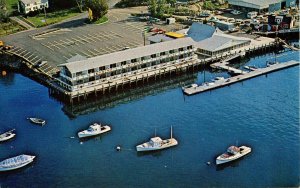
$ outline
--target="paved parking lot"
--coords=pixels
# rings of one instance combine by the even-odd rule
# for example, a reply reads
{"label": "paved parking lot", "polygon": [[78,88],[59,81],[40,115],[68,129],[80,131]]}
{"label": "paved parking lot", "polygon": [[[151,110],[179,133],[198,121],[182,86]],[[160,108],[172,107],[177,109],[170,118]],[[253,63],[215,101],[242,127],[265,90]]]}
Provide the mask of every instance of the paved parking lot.
{"label": "paved parking lot", "polygon": [[129,12],[122,12],[123,9],[111,9],[108,14],[109,22],[101,25],[95,25],[85,24],[84,22],[86,15],[84,14],[76,20],[71,20],[65,23],[34,30],[28,31],[5,37],[2,39],[8,44],[16,47],[11,52],[16,54],[30,62],[34,67],[43,60],[48,62],[39,67],[39,69],[47,74],[53,74],[58,70],[57,65],[65,63],[69,59],[77,54],[88,57],[92,57],[113,52],[122,50],[126,47],[132,48],[144,45],[144,31],[147,26],[146,22],[141,22],[130,16]]}

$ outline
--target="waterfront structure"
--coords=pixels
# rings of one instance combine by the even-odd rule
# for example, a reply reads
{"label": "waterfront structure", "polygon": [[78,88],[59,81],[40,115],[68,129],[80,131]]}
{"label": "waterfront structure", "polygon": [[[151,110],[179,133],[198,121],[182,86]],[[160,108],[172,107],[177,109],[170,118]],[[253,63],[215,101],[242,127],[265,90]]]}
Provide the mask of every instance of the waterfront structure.
{"label": "waterfront structure", "polygon": [[266,12],[273,12],[281,9],[282,8],[287,8],[296,6],[296,0],[263,0],[265,1],[259,0],[227,0],[227,1],[231,8],[237,9],[239,10],[246,11],[251,12],[249,11]]}
{"label": "waterfront structure", "polygon": [[27,13],[35,11],[39,10],[43,10],[45,8],[49,8],[49,4],[48,0],[19,0],[18,6],[18,10],[20,13],[29,14]]}
{"label": "waterfront structure", "polygon": [[178,65],[181,63],[186,63],[196,59],[195,52],[195,43],[191,38],[187,37],[188,38],[183,38],[135,48],[94,57],[77,61],[70,62],[59,65],[61,67],[60,76],[58,80],[60,86],[66,90],[71,92],[81,90],[92,87],[98,86],[109,80],[124,78],[137,74],[151,71],[162,70],[166,67],[172,65]]}
{"label": "waterfront structure", "polygon": [[209,57],[212,56],[222,55],[233,50],[241,48],[250,45],[251,41],[250,39],[228,35],[218,32],[220,33],[216,33],[211,37],[207,39],[201,41],[196,44],[196,46],[198,49],[198,54]]}

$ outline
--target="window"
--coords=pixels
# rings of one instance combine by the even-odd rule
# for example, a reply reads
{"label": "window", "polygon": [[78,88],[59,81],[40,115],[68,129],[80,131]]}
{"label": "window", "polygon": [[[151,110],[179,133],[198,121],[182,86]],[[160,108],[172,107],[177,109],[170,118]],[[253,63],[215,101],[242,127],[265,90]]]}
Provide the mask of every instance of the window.
{"label": "window", "polygon": [[151,57],[151,58],[155,58],[156,56],[156,54],[152,54]]}
{"label": "window", "polygon": [[116,64],[110,64],[110,68],[115,68],[116,66]]}
{"label": "window", "polygon": [[133,59],[132,58],[131,63],[133,63],[137,62],[137,59]]}
{"label": "window", "polygon": [[101,66],[103,67],[99,67],[99,70],[105,70],[105,66]]}
{"label": "window", "polygon": [[162,56],[166,55],[166,52],[162,52],[161,51],[160,56]]}
{"label": "window", "polygon": [[122,61],[124,62],[121,62],[121,65],[126,65],[126,61]]}
{"label": "window", "polygon": [[142,67],[140,68],[146,68],[147,67],[146,64],[144,64],[140,66]]}
{"label": "window", "polygon": [[175,52],[174,50],[170,50],[169,53],[171,54]]}
{"label": "window", "polygon": [[80,76],[84,73],[81,72],[76,72],[76,76]]}
{"label": "window", "polygon": [[88,71],[89,75],[90,73],[94,73],[95,72],[94,69],[89,69]]}
{"label": "window", "polygon": [[180,53],[182,50],[183,52],[183,48],[179,48]]}

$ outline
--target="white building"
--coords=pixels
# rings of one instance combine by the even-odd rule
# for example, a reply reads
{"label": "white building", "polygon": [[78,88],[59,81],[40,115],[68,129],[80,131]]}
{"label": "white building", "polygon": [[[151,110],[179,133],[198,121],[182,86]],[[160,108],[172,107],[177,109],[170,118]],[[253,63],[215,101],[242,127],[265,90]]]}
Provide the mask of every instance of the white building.
{"label": "white building", "polygon": [[153,71],[164,68],[171,65],[175,65],[191,61],[196,59],[194,41],[190,38],[182,38],[174,40],[149,45],[112,53],[90,58],[77,57],[67,63],[60,65],[61,68],[59,82],[61,86],[69,91],[76,91],[90,87],[94,87],[98,85],[101,85],[109,80],[121,78],[145,72]]}
{"label": "white building", "polygon": [[29,14],[27,13],[35,11],[39,10],[43,10],[44,8],[48,8],[49,6],[48,0],[19,0],[18,6],[18,10],[20,13]]}
{"label": "white building", "polygon": [[268,12],[273,12],[281,9],[282,8],[287,8],[292,7],[296,5],[295,0],[227,0],[227,1],[231,8],[238,9],[238,10],[247,11]]}
{"label": "white building", "polygon": [[196,46],[198,49],[198,54],[204,56],[208,57],[212,56],[223,55],[230,52],[243,47],[248,46],[250,45],[251,41],[250,39],[228,35],[221,33],[215,33],[212,37],[208,38],[197,43]]}

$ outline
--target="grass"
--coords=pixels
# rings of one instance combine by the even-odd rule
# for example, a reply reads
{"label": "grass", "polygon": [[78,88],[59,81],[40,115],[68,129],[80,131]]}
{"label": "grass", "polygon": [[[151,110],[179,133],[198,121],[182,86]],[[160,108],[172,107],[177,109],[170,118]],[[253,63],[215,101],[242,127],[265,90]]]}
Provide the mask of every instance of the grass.
{"label": "grass", "polygon": [[14,22],[8,22],[6,23],[0,22],[0,36],[3,36],[18,32],[24,30],[26,29],[24,28],[18,24]]}
{"label": "grass", "polygon": [[17,9],[18,0],[5,0],[6,2],[6,7],[10,15],[11,14],[15,12],[17,12],[18,8]]}
{"label": "grass", "polygon": [[106,16],[104,16],[102,17],[96,21],[91,23],[95,24],[100,24],[105,23],[109,20],[108,19]]}
{"label": "grass", "polygon": [[80,14],[77,8],[71,8],[73,9],[62,10],[49,13],[46,14],[46,20],[43,12],[42,12],[35,16],[31,17],[27,17],[27,20],[32,23],[35,27],[41,27],[52,24],[57,23],[68,18],[75,16],[79,14]]}

